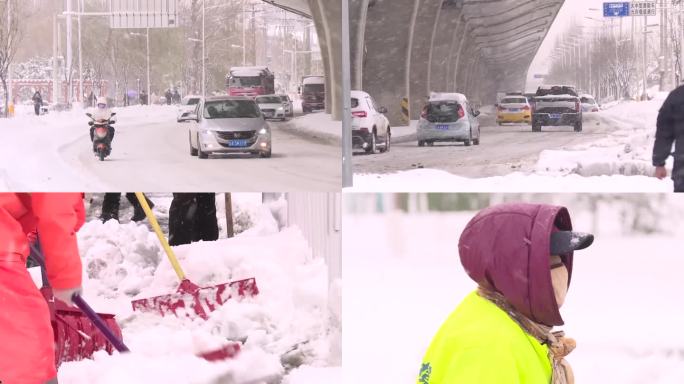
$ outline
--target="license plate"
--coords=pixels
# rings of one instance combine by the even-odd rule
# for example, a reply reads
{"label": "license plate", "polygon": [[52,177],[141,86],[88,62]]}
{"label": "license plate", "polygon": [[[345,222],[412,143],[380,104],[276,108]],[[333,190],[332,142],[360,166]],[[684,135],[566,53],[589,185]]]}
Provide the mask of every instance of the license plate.
{"label": "license plate", "polygon": [[241,139],[239,140],[228,140],[228,146],[231,147],[243,147],[247,146],[247,140]]}
{"label": "license plate", "polygon": [[449,130],[449,125],[436,125],[436,129],[439,130]]}
{"label": "license plate", "polygon": [[509,108],[509,111],[512,112],[519,112],[522,110],[518,108]]}
{"label": "license plate", "polygon": [[560,114],[550,114],[550,118],[555,119],[560,119],[562,115]]}

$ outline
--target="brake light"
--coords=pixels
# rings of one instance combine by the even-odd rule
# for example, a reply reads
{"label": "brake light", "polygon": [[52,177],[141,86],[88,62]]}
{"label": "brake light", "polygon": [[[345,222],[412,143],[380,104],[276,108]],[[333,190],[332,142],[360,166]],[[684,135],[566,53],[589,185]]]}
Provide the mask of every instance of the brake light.
{"label": "brake light", "polygon": [[458,113],[459,118],[463,118],[465,115],[465,113],[463,107],[460,105],[459,104]]}
{"label": "brake light", "polygon": [[428,112],[428,107],[426,106],[424,107],[423,108],[421,112],[421,118],[427,118]]}
{"label": "brake light", "polygon": [[576,111],[579,112],[581,107],[581,105],[579,101],[576,101],[575,106]]}
{"label": "brake light", "polygon": [[522,108],[522,109],[526,111],[529,111],[531,109],[530,106],[527,105]]}
{"label": "brake light", "polygon": [[363,111],[353,111],[352,114],[354,117],[358,117],[363,118],[367,117],[367,112],[362,110]]}
{"label": "brake light", "polygon": [[598,112],[598,108],[593,108],[592,112]]}

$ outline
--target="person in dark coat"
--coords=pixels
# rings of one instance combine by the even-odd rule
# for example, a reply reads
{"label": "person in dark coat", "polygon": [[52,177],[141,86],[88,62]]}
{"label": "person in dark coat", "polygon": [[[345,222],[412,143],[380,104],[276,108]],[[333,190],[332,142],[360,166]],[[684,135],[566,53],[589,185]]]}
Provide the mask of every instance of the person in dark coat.
{"label": "person in dark coat", "polygon": [[169,212],[169,244],[173,246],[199,241],[214,241],[218,239],[218,225],[216,213],[215,198],[215,193],[174,193]]}
{"label": "person in dark coat", "polygon": [[147,105],[148,103],[148,95],[146,91],[144,90],[142,90],[140,94],[140,103],[143,105]]}
{"label": "person in dark coat", "polygon": [[34,107],[35,115],[38,116],[40,115],[40,111],[42,104],[42,97],[39,90],[36,90],[36,91],[33,96],[32,99],[34,103]]}
{"label": "person in dark coat", "polygon": [[173,95],[170,89],[167,89],[166,93],[165,94],[166,104],[171,106],[172,100]]}
{"label": "person in dark coat", "polygon": [[[103,222],[113,219],[119,222],[119,214],[121,193],[106,193],[104,197],[100,219]],[[130,221],[138,222],[145,219],[145,214],[141,206],[134,193],[126,193],[126,197],[134,209],[134,213]],[[145,198],[150,208],[154,207],[154,203],[145,196]]]}
{"label": "person in dark coat", "polygon": [[[666,99],[660,109],[657,120],[657,127],[653,152],[653,164],[656,168],[656,177],[660,179],[667,177],[667,171],[665,167],[665,162],[670,155],[674,155],[674,164],[672,172],[672,176],[675,192],[684,192],[684,86],[680,86],[671,92]],[[673,143],[675,147],[673,152]]]}

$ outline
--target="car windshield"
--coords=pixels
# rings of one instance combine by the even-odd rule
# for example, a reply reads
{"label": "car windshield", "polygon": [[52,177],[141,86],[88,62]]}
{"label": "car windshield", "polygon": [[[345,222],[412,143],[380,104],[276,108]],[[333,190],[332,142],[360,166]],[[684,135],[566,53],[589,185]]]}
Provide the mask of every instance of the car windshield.
{"label": "car windshield", "polygon": [[198,98],[189,98],[188,100],[187,98],[185,105],[195,105],[199,103],[200,99]]}
{"label": "car windshield", "polygon": [[356,98],[352,98],[351,101],[351,108],[357,108],[359,105],[359,100]]}
{"label": "car windshield", "polygon": [[243,87],[256,87],[261,85],[261,78],[257,76],[255,77],[231,77],[230,80],[230,86]]}
{"label": "car windshield", "polygon": [[289,102],[290,100],[289,101],[289,96],[283,95],[284,96],[280,96],[281,101],[285,102]]}
{"label": "car windshield", "polygon": [[460,107],[456,101],[436,101],[434,102],[430,102],[427,107],[427,120],[431,122],[454,122],[459,120],[459,116],[458,111]]}
{"label": "car windshield", "polygon": [[258,104],[273,104],[277,103],[277,104],[281,103],[281,98],[276,96],[267,96],[263,97],[258,97],[256,100]]}
{"label": "car windshield", "polygon": [[255,102],[248,100],[220,100],[218,101],[210,101],[205,103],[203,117],[206,119],[243,118],[257,118],[260,116],[260,112]]}
{"label": "car windshield", "polygon": [[306,92],[316,93],[319,92],[324,92],[324,84],[305,84],[303,87],[303,91]]}
{"label": "car windshield", "polygon": [[540,87],[537,91],[536,96],[557,95],[566,95],[577,96],[577,93],[573,87],[567,86],[553,86],[549,87]]}
{"label": "car windshield", "polygon": [[594,104],[596,103],[594,99],[589,97],[582,97],[581,99],[581,103],[586,104]]}
{"label": "car windshield", "polygon": [[501,102],[501,104],[523,104],[527,103],[527,100],[524,98],[504,98]]}

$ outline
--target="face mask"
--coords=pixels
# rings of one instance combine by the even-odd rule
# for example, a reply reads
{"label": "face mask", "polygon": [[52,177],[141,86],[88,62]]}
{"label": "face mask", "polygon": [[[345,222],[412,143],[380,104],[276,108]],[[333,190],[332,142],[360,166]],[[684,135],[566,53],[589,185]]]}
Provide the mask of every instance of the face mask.
{"label": "face mask", "polygon": [[562,262],[560,257],[556,256],[552,256],[551,261],[551,272],[550,270],[552,284],[556,301],[560,309],[563,304],[567,293],[568,287],[568,270]]}

